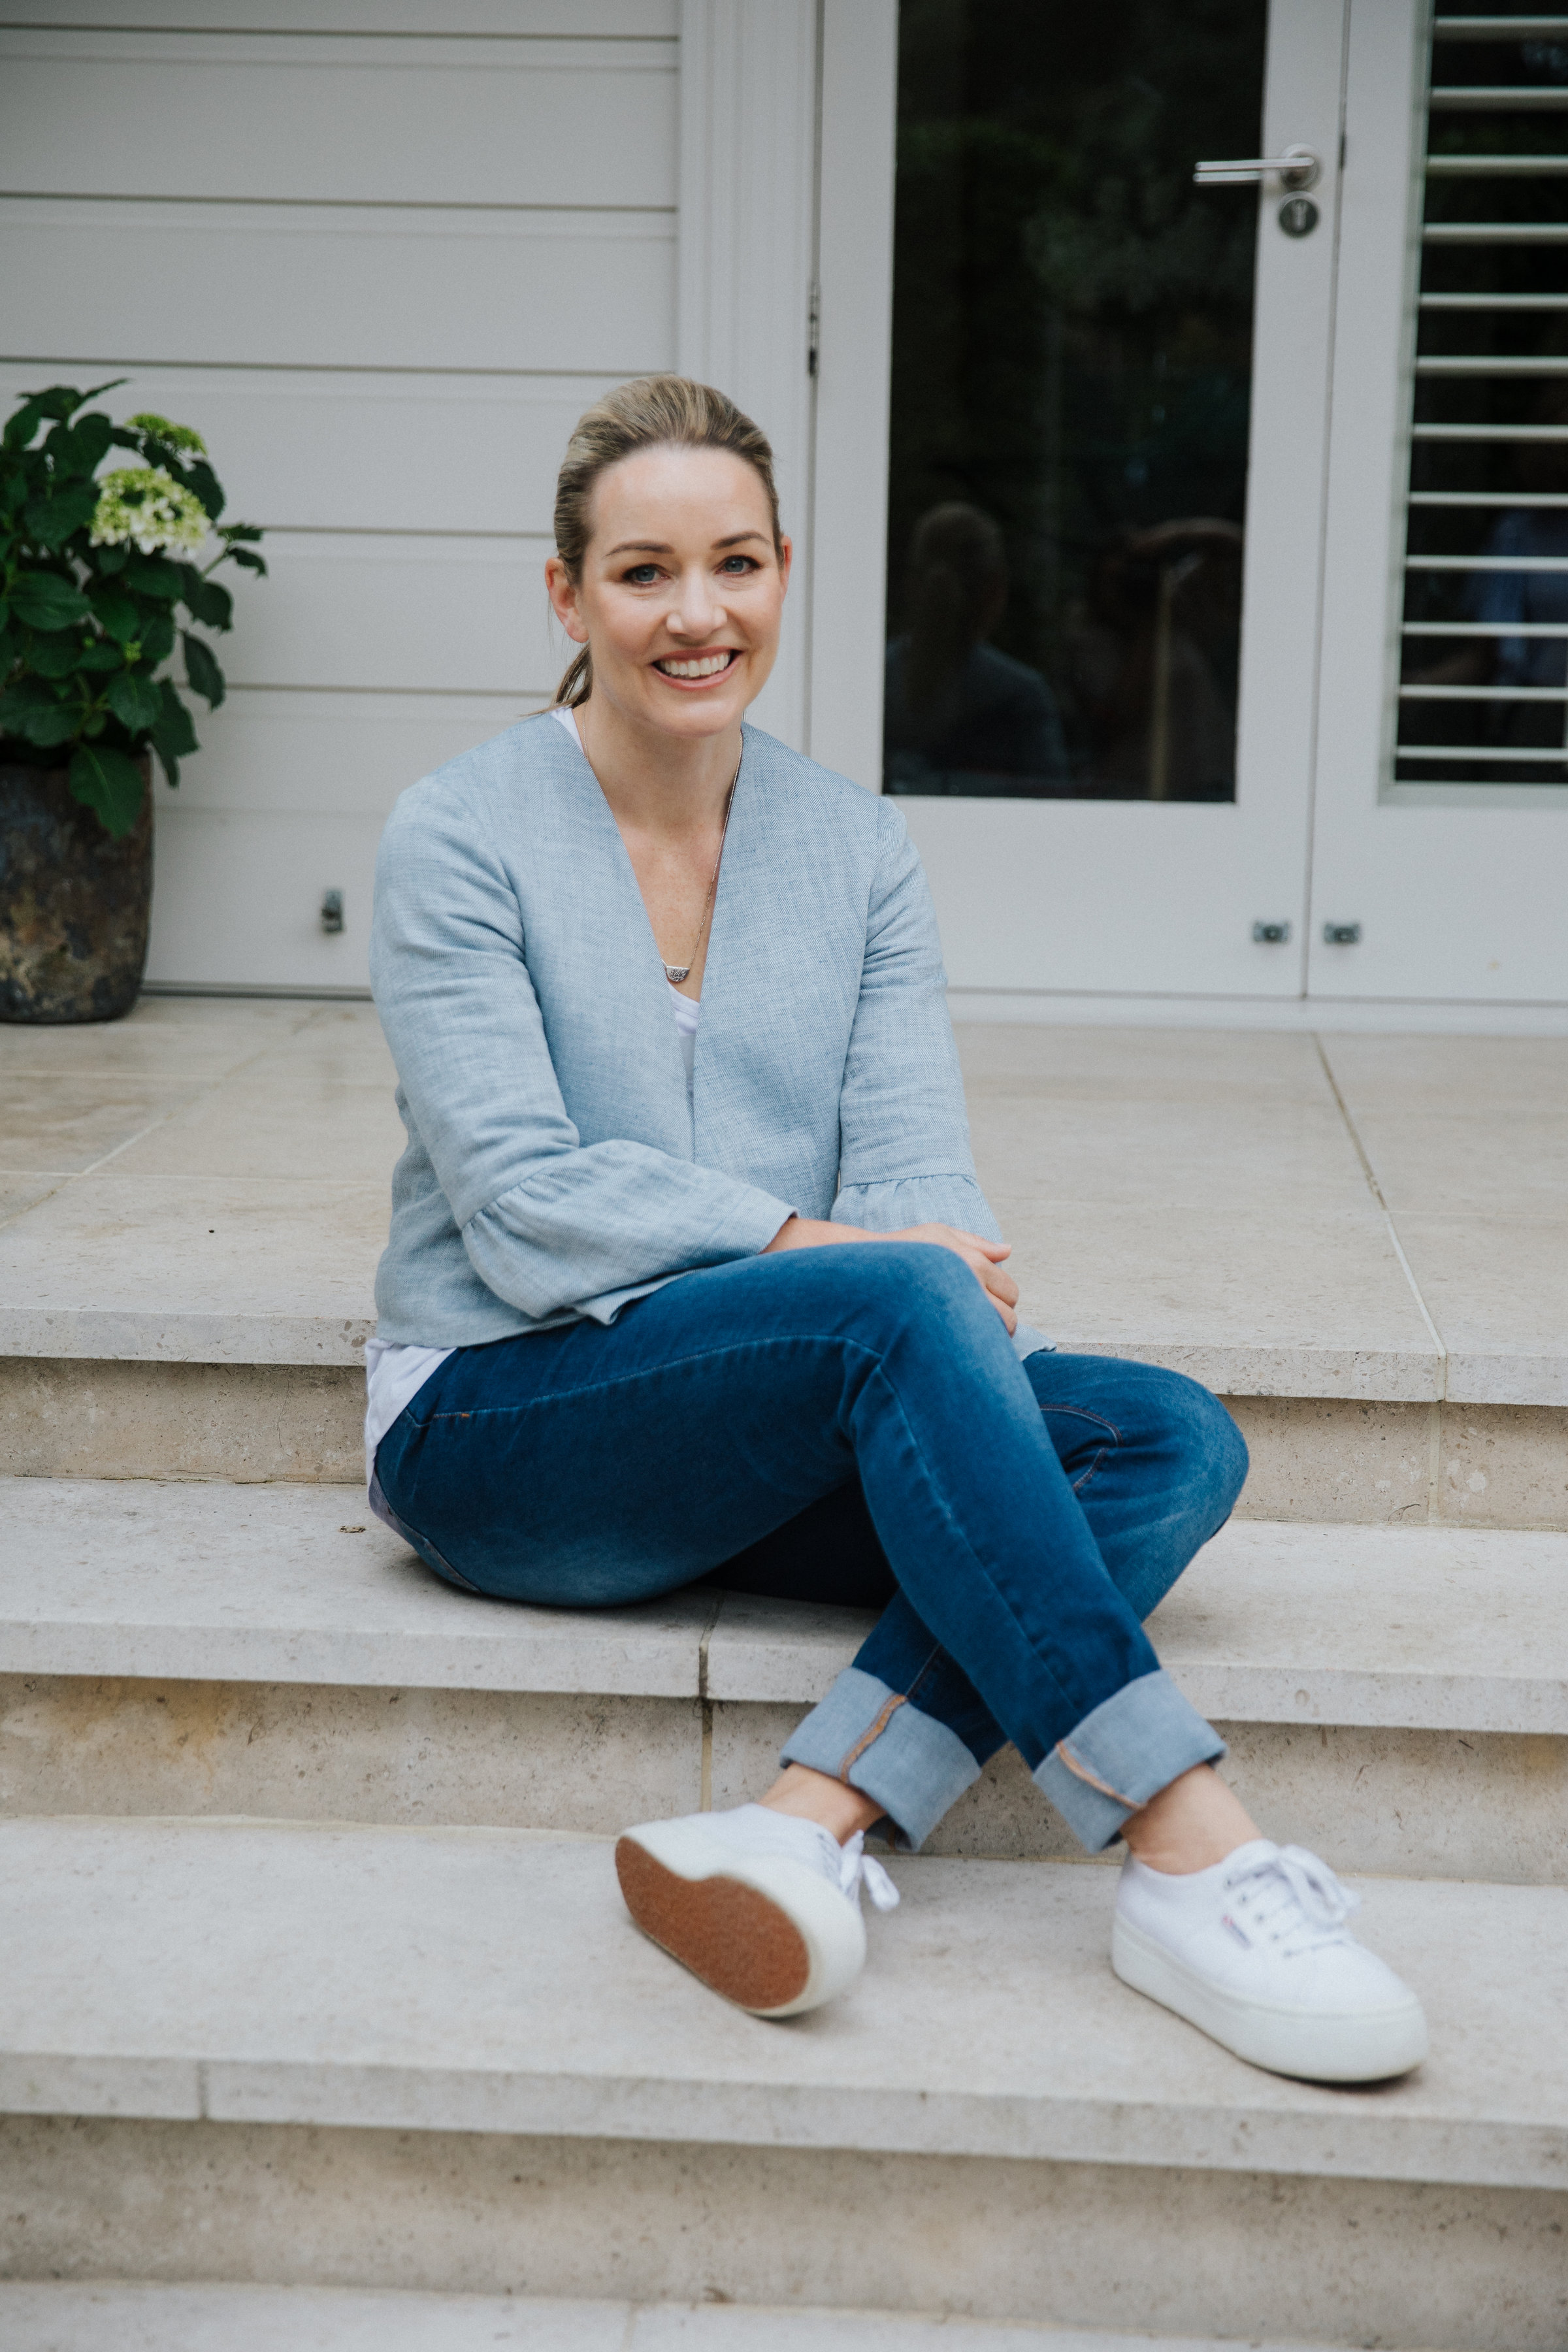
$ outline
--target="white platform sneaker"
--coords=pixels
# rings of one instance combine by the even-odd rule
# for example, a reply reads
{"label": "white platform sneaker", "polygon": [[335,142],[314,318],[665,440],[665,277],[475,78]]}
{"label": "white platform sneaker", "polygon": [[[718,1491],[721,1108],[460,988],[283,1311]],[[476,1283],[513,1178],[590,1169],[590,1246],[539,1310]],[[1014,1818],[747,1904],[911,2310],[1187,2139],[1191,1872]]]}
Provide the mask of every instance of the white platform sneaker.
{"label": "white platform sneaker", "polygon": [[1260,1839],[1248,1843],[1209,1869],[1180,1876],[1155,1871],[1129,1856],[1123,1866],[1113,1927],[1112,1966],[1123,1981],[1178,2013],[1245,2060],[1282,2074],[1337,2084],[1380,2080],[1407,2073],[1427,2054],[1427,2029],[1420,2000],[1388,1967],[1347,1933],[1343,1923],[1360,1902],[1320,1859],[1305,1849]]}
{"label": "white platform sneaker", "polygon": [[897,1906],[899,1893],[879,1864],[865,1853],[859,1833],[843,1846],[817,1824],[754,1803],[733,1810],[644,1824],[625,1832],[616,1843],[616,1864],[623,1895],[637,1927],[713,1990],[758,2016],[784,2018],[818,2007],[853,1982],[864,1964],[867,1942],[858,1896],[863,1885],[879,1911]]}

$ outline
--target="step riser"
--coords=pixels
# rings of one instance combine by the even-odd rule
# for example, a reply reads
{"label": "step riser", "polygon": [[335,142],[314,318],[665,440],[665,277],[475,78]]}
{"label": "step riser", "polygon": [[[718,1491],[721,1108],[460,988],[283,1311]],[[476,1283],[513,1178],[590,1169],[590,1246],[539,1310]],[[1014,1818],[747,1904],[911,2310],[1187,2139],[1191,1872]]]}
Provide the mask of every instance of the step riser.
{"label": "step riser", "polygon": [[[392,1823],[521,1826],[610,1836],[632,1821],[754,1799],[775,1772],[778,1750],[804,1711],[800,1706],[714,1704],[677,1699],[36,1676],[0,1676],[0,1814],[217,1815]],[[1568,1880],[1568,1740],[1554,1737],[1255,1724],[1221,1726],[1232,1749],[1226,1775],[1271,1833],[1330,1853],[1351,1872],[1544,1884]],[[942,1822],[929,1846],[931,1853],[1011,1859],[1079,1858],[1079,1850],[1011,1751],[1005,1751]]]}
{"label": "step riser", "polygon": [[[355,1368],[103,1361],[0,1357],[0,1469],[25,1475],[358,1483],[363,1475],[363,1375]],[[1332,1399],[1246,1396],[1226,1399],[1248,1441],[1253,1465],[1239,1515],[1249,1518],[1368,1524],[1430,1522],[1515,1528],[1568,1528],[1568,1411],[1552,1407],[1365,1403]]]}
{"label": "step riser", "polygon": [[488,2135],[12,2117],[0,2124],[0,2191],[9,2221],[2,2268],[9,2277],[151,2277],[772,2304],[855,2304],[1131,2330],[1452,2347],[1450,2352],[1554,2352],[1563,2341],[1565,2194],[1147,2168]]}

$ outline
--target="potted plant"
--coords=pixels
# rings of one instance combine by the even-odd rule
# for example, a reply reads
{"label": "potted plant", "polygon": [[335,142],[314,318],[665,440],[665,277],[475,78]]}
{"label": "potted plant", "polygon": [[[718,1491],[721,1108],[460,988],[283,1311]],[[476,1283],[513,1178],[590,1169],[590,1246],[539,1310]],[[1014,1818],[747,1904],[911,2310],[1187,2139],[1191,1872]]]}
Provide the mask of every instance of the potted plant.
{"label": "potted plant", "polygon": [[[167,667],[180,644],[185,685],[215,708],[224,699],[225,679],[207,641],[180,621],[219,633],[231,627],[232,598],[210,575],[226,561],[264,573],[256,526],[220,523],[226,499],[197,433],[145,412],[121,425],[87,404],[114,383],[84,393],[60,385],[25,396],[0,433],[0,1022],[59,1023],[118,1019],[134,1003],[144,969],[152,887],[151,754],[174,786],[181,759],[198,748],[189,709]],[[134,462],[98,471],[114,448],[134,453]],[[202,566],[195,560],[215,539],[219,551]]]}

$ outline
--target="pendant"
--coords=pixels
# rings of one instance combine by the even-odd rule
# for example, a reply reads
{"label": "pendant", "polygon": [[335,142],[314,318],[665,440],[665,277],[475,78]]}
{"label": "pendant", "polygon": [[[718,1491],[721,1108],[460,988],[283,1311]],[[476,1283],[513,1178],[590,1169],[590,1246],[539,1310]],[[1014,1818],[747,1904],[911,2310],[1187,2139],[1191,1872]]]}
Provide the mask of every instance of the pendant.
{"label": "pendant", "polygon": [[674,967],[664,963],[663,968],[668,981],[673,985],[679,986],[689,975],[690,966],[681,967]]}

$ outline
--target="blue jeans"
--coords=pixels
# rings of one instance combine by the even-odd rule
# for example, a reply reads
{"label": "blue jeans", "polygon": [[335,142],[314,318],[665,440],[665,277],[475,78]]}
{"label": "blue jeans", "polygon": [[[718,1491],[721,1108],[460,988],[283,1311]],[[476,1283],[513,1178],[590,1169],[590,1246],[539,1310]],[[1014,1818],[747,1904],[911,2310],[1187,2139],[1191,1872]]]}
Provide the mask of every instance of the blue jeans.
{"label": "blue jeans", "polygon": [[470,1590],[532,1603],[581,1608],[641,1601],[699,1580],[886,1608],[856,1659],[791,1738],[784,1756],[841,1779],[881,1804],[903,1840],[916,1846],[1007,1739],[1090,1852],[1112,1843],[1128,1815],[1188,1768],[1224,1754],[1223,1743],[1162,1672],[1140,1622],[1230,1512],[1247,1467],[1241,1436],[1217,1400],[1182,1376],[1120,1360],[1037,1353],[1020,1364],[994,1310],[961,1259],[937,1245],[888,1242],[768,1255],[689,1274],[624,1308],[612,1328],[589,1322],[456,1351],[429,1379],[380,1443],[374,1500],[438,1575]]}

